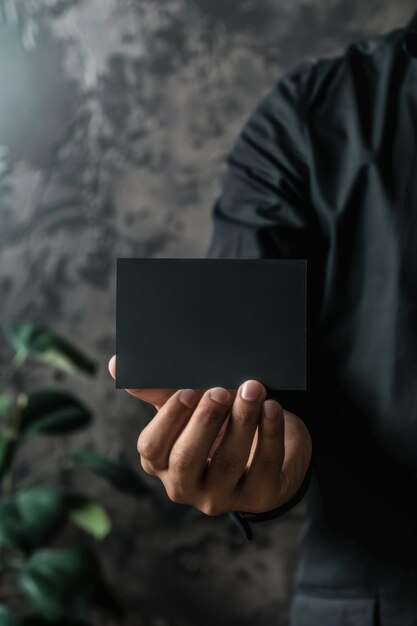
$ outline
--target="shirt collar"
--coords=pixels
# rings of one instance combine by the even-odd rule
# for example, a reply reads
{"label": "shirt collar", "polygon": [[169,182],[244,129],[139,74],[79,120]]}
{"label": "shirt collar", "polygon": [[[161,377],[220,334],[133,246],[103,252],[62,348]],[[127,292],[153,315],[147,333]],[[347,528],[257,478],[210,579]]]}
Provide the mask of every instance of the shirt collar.
{"label": "shirt collar", "polygon": [[404,29],[404,45],[407,52],[413,57],[417,57],[417,11],[416,9],[410,20]]}

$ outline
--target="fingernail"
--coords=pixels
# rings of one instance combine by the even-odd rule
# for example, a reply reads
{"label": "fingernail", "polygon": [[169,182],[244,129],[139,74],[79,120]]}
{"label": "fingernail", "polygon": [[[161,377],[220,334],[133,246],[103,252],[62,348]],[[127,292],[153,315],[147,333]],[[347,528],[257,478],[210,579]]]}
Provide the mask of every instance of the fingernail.
{"label": "fingernail", "polygon": [[189,408],[191,408],[195,405],[197,397],[195,390],[191,389],[183,389],[179,395],[179,399],[183,404]]}
{"label": "fingernail", "polygon": [[220,403],[226,405],[230,402],[231,396],[231,394],[225,389],[220,387],[216,387],[216,388],[211,389],[209,393],[210,397],[215,401]]}
{"label": "fingernail", "polygon": [[244,383],[244,384],[241,390],[241,397],[246,400],[256,400],[260,396],[261,392],[261,386],[255,381],[248,381]]}
{"label": "fingernail", "polygon": [[269,419],[274,419],[278,414],[278,405],[274,400],[270,399],[264,402],[263,406],[265,417]]}

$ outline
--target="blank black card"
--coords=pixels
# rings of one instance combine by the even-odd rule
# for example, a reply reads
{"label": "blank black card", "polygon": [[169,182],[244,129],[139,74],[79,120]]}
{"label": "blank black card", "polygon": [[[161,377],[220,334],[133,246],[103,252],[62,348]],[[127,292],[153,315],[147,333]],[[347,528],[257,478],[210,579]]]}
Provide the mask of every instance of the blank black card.
{"label": "blank black card", "polygon": [[116,357],[116,388],[206,388],[217,386],[236,388],[248,378],[259,380],[268,388],[280,390],[302,390],[306,388],[306,322],[307,260],[247,259],[226,259],[118,258],[117,265]]}

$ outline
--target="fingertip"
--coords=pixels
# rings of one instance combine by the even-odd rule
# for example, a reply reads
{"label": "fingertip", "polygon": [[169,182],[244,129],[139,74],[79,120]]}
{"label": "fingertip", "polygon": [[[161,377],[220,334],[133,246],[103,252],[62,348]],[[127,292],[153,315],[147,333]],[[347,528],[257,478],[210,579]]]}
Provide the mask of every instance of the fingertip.
{"label": "fingertip", "polygon": [[263,402],[263,411],[266,418],[272,420],[278,418],[282,412],[282,406],[279,402],[271,398],[269,398]]}
{"label": "fingertip", "polygon": [[263,400],[267,397],[267,392],[265,387],[259,380],[253,379],[248,379],[239,387],[241,397],[245,400],[253,401],[256,400]]}
{"label": "fingertip", "polygon": [[113,378],[114,380],[116,377],[116,355],[113,355],[110,359],[108,365],[108,369],[110,374]]}

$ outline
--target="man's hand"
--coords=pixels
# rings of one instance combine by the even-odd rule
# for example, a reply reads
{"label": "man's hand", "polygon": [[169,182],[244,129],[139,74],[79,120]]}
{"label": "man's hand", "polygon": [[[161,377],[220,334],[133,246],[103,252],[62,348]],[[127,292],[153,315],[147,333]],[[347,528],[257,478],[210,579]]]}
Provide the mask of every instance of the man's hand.
{"label": "man's hand", "polygon": [[[274,509],[289,500],[298,490],[308,469],[312,448],[310,436],[303,422],[295,415],[284,410],[278,402],[271,399],[265,400],[267,393],[263,385],[255,380],[247,380],[237,389],[214,388],[205,390],[179,389],[126,389],[129,393],[155,406],[157,413],[148,425],[141,431],[137,445],[143,470],[161,480],[170,499],[175,502],[191,505],[207,515],[217,515],[236,510],[259,513]],[[109,372],[115,379],[116,361],[114,356],[109,363]]]}

